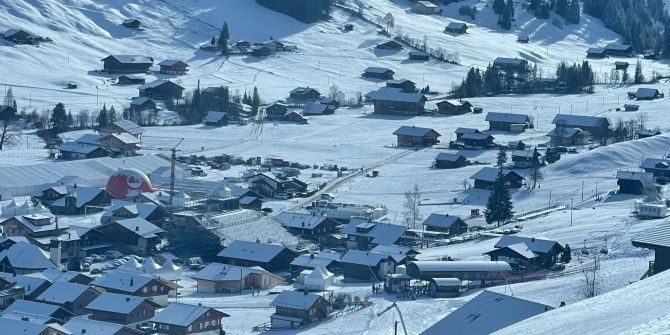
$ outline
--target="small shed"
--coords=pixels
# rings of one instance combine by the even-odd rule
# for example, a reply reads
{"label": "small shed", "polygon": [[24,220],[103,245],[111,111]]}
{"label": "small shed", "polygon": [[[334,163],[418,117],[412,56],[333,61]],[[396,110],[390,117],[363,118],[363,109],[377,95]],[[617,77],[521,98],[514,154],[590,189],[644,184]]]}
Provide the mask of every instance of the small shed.
{"label": "small shed", "polygon": [[455,235],[459,234],[464,233],[468,230],[468,225],[460,217],[446,214],[442,214],[432,213],[429,217],[424,220],[422,224],[426,230],[431,231],[442,232],[447,233],[451,235]]}
{"label": "small shed", "polygon": [[637,133],[637,138],[640,139],[646,138],[659,135],[662,134],[660,131],[656,130],[642,129],[644,130],[639,130]]}
{"label": "small shed", "polygon": [[527,35],[519,35],[517,38],[517,42],[519,43],[523,43],[525,44],[529,43],[529,36]]}
{"label": "small shed", "polygon": [[434,278],[430,280],[428,292],[431,297],[438,298],[445,298],[456,297],[460,295],[460,290],[462,283],[458,278]]}
{"label": "small shed", "polygon": [[438,139],[441,135],[433,129],[411,126],[402,126],[392,134],[397,136],[397,142],[398,146],[430,146],[439,143]]}
{"label": "small shed", "polygon": [[627,70],[629,66],[629,63],[627,62],[621,61],[617,61],[613,64],[615,64],[615,69],[618,70]]}
{"label": "small shed", "polygon": [[345,24],[343,28],[343,31],[348,32],[353,31],[354,27],[354,25],[349,23],[347,24]]}
{"label": "small shed", "polygon": [[446,33],[459,34],[463,34],[467,33],[467,31],[468,27],[466,23],[452,22],[451,22],[445,27],[444,32]]}
{"label": "small shed", "polygon": [[385,80],[389,80],[393,79],[393,75],[396,73],[392,70],[384,67],[369,67],[364,70],[363,77],[370,78],[375,78]]}
{"label": "small shed", "polygon": [[587,58],[599,59],[604,58],[606,57],[606,53],[604,48],[591,48],[587,49]]}
{"label": "small shed", "polygon": [[463,155],[458,153],[450,153],[442,152],[437,155],[435,159],[435,168],[440,169],[452,169],[467,166],[468,162],[467,158]]}
{"label": "small shed", "polygon": [[633,194],[640,195],[645,194],[645,186],[650,185],[654,185],[654,178],[653,173],[647,172],[618,171],[617,171],[616,177],[619,188],[618,193],[627,194]]}
{"label": "small shed", "polygon": [[422,51],[410,51],[409,54],[409,60],[422,61],[428,61],[430,58],[430,54],[426,52]]}
{"label": "small shed", "polygon": [[391,50],[400,50],[402,49],[402,45],[395,41],[391,40],[379,44],[375,47],[378,49]]}
{"label": "small shed", "polygon": [[135,18],[128,18],[122,22],[122,25],[127,28],[134,29],[139,29],[141,25],[141,21]]}
{"label": "small shed", "polygon": [[638,111],[639,109],[639,105],[635,104],[624,104],[624,110],[628,112],[631,111]]}
{"label": "small shed", "polygon": [[211,126],[223,126],[227,125],[229,120],[226,113],[224,112],[211,111],[206,114],[206,116],[203,121],[204,125]]}
{"label": "small shed", "polygon": [[427,15],[434,15],[443,13],[441,8],[430,1],[416,1],[411,5],[412,11],[418,14]]}

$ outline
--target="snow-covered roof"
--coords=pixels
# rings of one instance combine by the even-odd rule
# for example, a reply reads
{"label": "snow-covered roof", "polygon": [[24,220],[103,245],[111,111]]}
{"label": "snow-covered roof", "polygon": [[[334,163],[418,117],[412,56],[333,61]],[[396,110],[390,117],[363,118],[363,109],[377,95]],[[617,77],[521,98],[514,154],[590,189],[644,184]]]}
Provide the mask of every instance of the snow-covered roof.
{"label": "snow-covered roof", "polygon": [[434,133],[438,136],[442,136],[434,130],[430,128],[426,128],[411,126],[402,126],[392,133],[394,135],[398,135],[418,137],[422,137],[430,135],[432,133]]}
{"label": "snow-covered roof", "polygon": [[459,153],[451,153],[441,152],[436,156],[436,160],[441,161],[446,161],[453,162],[458,161],[461,157],[465,158],[465,156]]}
{"label": "snow-covered roof", "polygon": [[445,272],[495,272],[510,271],[512,270],[510,266],[507,262],[499,261],[414,261],[410,263],[415,266],[422,272],[432,272],[436,271]]}
{"label": "snow-covered roof", "polygon": [[170,67],[179,64],[177,63],[182,63],[187,66],[189,65],[184,62],[179,60],[171,59],[166,59],[157,64],[160,66],[166,66]]}
{"label": "snow-covered roof", "polygon": [[429,1],[416,1],[416,3],[428,8],[439,8],[438,6],[433,3]]}
{"label": "snow-covered roof", "polygon": [[126,219],[116,221],[115,223],[123,227],[137,235],[143,238],[154,238],[158,236],[157,234],[166,232],[164,230],[143,218],[139,217],[134,218]]}
{"label": "snow-covered roof", "polygon": [[493,138],[493,136],[489,134],[481,133],[464,133],[461,137],[461,139],[478,140],[483,140],[491,138]]}
{"label": "snow-covered roof", "polygon": [[410,247],[406,246],[392,245],[378,245],[373,248],[369,251],[376,253],[386,254],[392,257],[394,261],[398,263],[403,261],[410,253],[414,255],[419,253],[414,250]]}
{"label": "snow-covered roof", "polygon": [[73,142],[66,142],[58,146],[58,150],[62,152],[66,152],[82,154],[86,155],[100,148],[101,148],[99,144],[95,145],[83,143]]}
{"label": "snow-covered roof", "polygon": [[636,237],[632,239],[632,243],[637,246],[641,246],[645,247],[652,246],[657,246],[661,247],[670,248],[670,224],[664,223],[655,227],[642,232]]}
{"label": "snow-covered roof", "polygon": [[47,324],[55,321],[55,318],[48,316],[24,313],[20,313],[12,311],[2,312],[1,318],[4,319],[21,320],[26,322],[38,324]]}
{"label": "snow-covered roof", "polygon": [[365,68],[365,72],[367,73],[384,74],[389,72],[393,74],[394,73],[396,73],[394,71],[388,68],[382,67],[376,67],[373,66]]}
{"label": "snow-covered roof", "polygon": [[409,54],[411,56],[430,56],[430,54],[426,52],[422,51],[410,51]]}
{"label": "snow-covered roof", "polygon": [[622,44],[610,43],[605,46],[605,49],[608,50],[627,51],[627,50],[632,48],[632,46],[627,44]]}
{"label": "snow-covered roof", "polygon": [[322,266],[326,267],[330,266],[334,262],[339,261],[341,255],[334,253],[338,255],[337,259],[326,258],[320,256],[323,252],[316,254],[312,255],[308,254],[300,255],[290,263],[291,266],[295,266],[307,268],[315,268],[318,266]]}
{"label": "snow-covered roof", "polygon": [[62,327],[73,333],[73,335],[114,335],[121,334],[121,330],[125,330],[129,334],[135,333],[140,334],[140,332],[120,324],[110,323],[80,317],[76,318],[73,318],[66,322]]}
{"label": "snow-covered roof", "polygon": [[18,275],[14,276],[13,274],[4,272],[0,272],[0,278],[1,278],[10,282],[15,283],[15,285],[25,288],[25,295],[31,295],[34,291],[38,289],[44,284],[50,285],[50,283],[47,279],[39,277],[35,277],[28,275]]}
{"label": "snow-covered roof", "polygon": [[[34,233],[37,232],[41,232],[54,231],[56,227],[56,218],[50,213],[41,214],[37,214],[36,213],[23,215],[13,217],[18,221],[27,229]],[[47,224],[34,224],[32,220],[44,220],[48,218],[49,219]],[[65,222],[61,222],[59,225],[59,229],[67,228],[70,226]]]}
{"label": "snow-covered roof", "polygon": [[422,224],[426,226],[436,227],[448,229],[460,220],[462,220],[457,216],[453,216],[446,214],[442,214],[432,213],[424,220]]}
{"label": "snow-covered roof", "polygon": [[557,127],[553,129],[546,135],[552,137],[570,138],[578,134],[583,133],[587,134],[589,133],[578,128],[565,127],[561,128]]}
{"label": "snow-covered roof", "polygon": [[646,169],[655,169],[666,170],[670,169],[670,162],[669,160],[653,158],[645,158],[641,164],[640,167]]}
{"label": "snow-covered roof", "polygon": [[191,278],[209,281],[238,281],[245,277],[251,273],[266,273],[268,272],[259,267],[245,267],[214,262],[209,264],[204,268],[193,275]]}
{"label": "snow-covered roof", "polygon": [[104,214],[103,212],[103,217],[109,217],[113,216],[115,212],[121,208],[125,209],[141,218],[145,218],[149,217],[152,213],[160,207],[158,205],[150,203],[136,203],[122,200],[112,199],[112,205]]}
{"label": "snow-covered roof", "polygon": [[298,87],[290,91],[290,94],[299,94],[299,95],[308,93],[313,91],[317,93],[319,93],[316,89],[308,87]]}
{"label": "snow-covered roof", "polygon": [[661,134],[661,132],[659,131],[647,129],[645,129],[637,131],[637,134],[640,135],[653,136]]}
{"label": "snow-covered roof", "polygon": [[[500,170],[500,169],[492,167],[484,167],[476,173],[469,178],[469,179],[486,181],[493,182],[495,181]],[[512,170],[507,169],[503,169],[502,172],[503,176],[506,176],[510,174],[514,174],[518,176],[522,179],[525,179],[517,173]]]}
{"label": "snow-covered roof", "polygon": [[506,113],[490,112],[486,115],[485,121],[490,122],[500,122],[518,124],[522,124],[530,122],[529,116],[525,114]]}
{"label": "snow-covered roof", "polygon": [[56,324],[43,324],[28,322],[21,320],[17,320],[5,318],[0,318],[0,328],[4,334],[29,335],[40,335],[49,333],[50,334],[54,331],[50,329],[61,329],[60,325]]}
{"label": "snow-covered roof", "polygon": [[224,112],[210,111],[206,114],[204,121],[207,122],[219,122],[222,120],[226,117],[226,113]]}
{"label": "snow-covered roof", "polygon": [[153,59],[152,61],[149,57],[138,55],[111,55],[106,58],[110,58],[110,57],[115,59],[119,62],[123,64],[153,64]]}
{"label": "snow-covered roof", "polygon": [[141,140],[132,135],[128,133],[121,133],[119,134],[110,134],[106,136],[111,137],[113,137],[125,144],[137,144],[141,143]]}
{"label": "snow-covered roof", "polygon": [[592,47],[590,48],[588,48],[587,51],[588,54],[601,54],[605,52],[605,50],[604,48]]}
{"label": "snow-covered roof", "polygon": [[304,106],[302,113],[305,115],[320,115],[325,114],[328,110],[330,106],[325,104],[315,103],[311,104],[308,104]]}
{"label": "snow-covered roof", "polygon": [[141,85],[141,86],[137,88],[141,90],[146,89],[154,88],[167,84],[171,84],[180,87],[182,86],[168,80],[158,79],[157,80]]}
{"label": "snow-covered roof", "polygon": [[654,98],[658,93],[659,95],[659,90],[654,88],[638,88],[635,94],[635,97],[639,99],[650,98]]}
{"label": "snow-covered roof", "polygon": [[508,245],[504,248],[507,248],[511,250],[517,254],[529,260],[535,258],[539,255],[531,250],[528,244],[527,244],[523,242],[522,242],[514,244]]}
{"label": "snow-covered roof", "polygon": [[23,242],[18,242],[7,249],[0,252],[0,261],[6,259],[13,268],[35,270],[45,269],[55,267],[54,263],[52,263],[42,250],[35,245]]}
{"label": "snow-covered roof", "polygon": [[330,272],[322,266],[318,266],[313,270],[305,277],[313,280],[325,280],[334,277],[333,273]]}
{"label": "snow-covered roof", "polygon": [[547,253],[558,244],[558,246],[562,248],[561,244],[556,241],[550,240],[531,237],[518,236],[514,235],[504,235],[498,240],[494,246],[496,248],[501,248],[512,245],[520,243],[524,243],[528,246],[531,251],[539,253]]}
{"label": "snow-covered roof", "polygon": [[100,144],[100,140],[103,136],[99,134],[87,133],[75,140],[76,143],[82,143],[94,145],[98,145]]}
{"label": "snow-covered roof", "polygon": [[557,114],[554,118],[551,123],[555,125],[560,125],[576,127],[598,127],[607,122],[607,118],[603,117],[589,116],[579,115]]}
{"label": "snow-covered roof", "polygon": [[464,23],[454,22],[450,22],[446,27],[446,29],[450,29],[457,30],[465,28],[467,28],[467,25]]}
{"label": "snow-covered roof", "polygon": [[45,316],[49,317],[53,316],[62,309],[60,306],[54,304],[50,304],[31,301],[25,300],[17,300],[0,313],[0,315],[10,312],[25,313],[34,315]]}
{"label": "snow-covered roof", "polygon": [[[100,194],[106,192],[105,190],[100,188],[84,187],[69,187],[68,191],[76,195],[76,207],[80,208],[87,204]],[[58,207],[65,207],[65,197],[53,201],[52,205]]]}
{"label": "snow-covered roof", "polygon": [[366,236],[372,238],[371,242],[378,245],[381,244],[388,245],[395,244],[407,230],[407,226],[392,224],[373,222],[366,222],[363,224],[373,228],[368,232],[364,233],[356,231],[361,222],[353,221],[343,227],[342,232],[348,234],[362,236]]}
{"label": "snow-covered roof", "polygon": [[494,61],[494,65],[503,65],[520,66],[527,61],[525,59],[513,58],[501,57],[497,57]]}
{"label": "snow-covered roof", "polygon": [[397,85],[401,85],[407,83],[411,83],[412,85],[416,84],[412,81],[407,79],[393,79],[387,81],[387,86],[388,84]]}
{"label": "snow-covered roof", "polygon": [[648,181],[653,182],[654,178],[652,173],[647,172],[625,171],[617,171],[616,176],[617,179],[633,180],[642,181]]}
{"label": "snow-covered roof", "polygon": [[471,300],[423,332],[422,335],[462,334],[475,335],[487,335],[513,324],[554,308],[546,305],[502,294],[489,291],[484,291]]}
{"label": "snow-covered roof", "polygon": [[281,245],[236,240],[232,242],[217,255],[220,257],[242,259],[264,263],[270,261],[287,248]]}
{"label": "snow-covered roof", "polygon": [[68,282],[77,277],[87,278],[88,276],[82,273],[74,271],[65,271],[58,269],[54,268],[50,268],[38,273],[29,274],[28,276],[35,277],[43,278],[47,280],[52,283],[57,282]]}
{"label": "snow-covered roof", "polygon": [[124,292],[135,293],[154,279],[152,276],[123,269],[116,269],[114,270],[105,272],[104,274],[94,280],[91,285],[103,288],[104,289],[111,289]]}
{"label": "snow-covered roof", "polygon": [[[535,153],[535,150],[531,149],[527,149],[523,150],[513,150],[511,154],[511,157],[518,157],[529,158],[533,158]],[[538,152],[537,151],[538,156],[541,156],[542,155]]]}
{"label": "snow-covered roof", "polygon": [[434,278],[430,280],[435,283],[438,286],[461,286],[461,280],[457,278]]}
{"label": "snow-covered roof", "polygon": [[259,200],[259,198],[251,196],[244,196],[239,199],[240,206],[241,205],[249,205],[253,203],[254,201]]}
{"label": "snow-covered roof", "polygon": [[[152,101],[152,99],[147,97],[136,97],[132,99],[130,104],[134,106],[140,106],[149,101]],[[154,103],[155,105],[155,102]]]}
{"label": "snow-covered roof", "polygon": [[362,265],[373,266],[377,266],[381,262],[390,258],[390,254],[382,253],[372,252],[350,249],[343,255],[340,261],[342,263],[346,263]]}
{"label": "snow-covered roof", "polygon": [[275,218],[282,226],[292,228],[309,229],[313,229],[319,226],[323,221],[328,220],[328,218],[324,216],[318,216],[305,213],[287,212],[282,212]]}
{"label": "snow-covered roof", "polygon": [[209,312],[220,313],[222,317],[226,317],[230,315],[215,310],[209,307],[179,303],[172,303],[154,316],[150,321],[151,322],[172,325],[183,327],[187,327],[191,325],[195,322],[202,316]]}
{"label": "snow-covered roof", "polygon": [[456,134],[468,134],[477,133],[481,132],[477,129],[471,128],[458,127],[455,131]]}
{"label": "snow-covered roof", "polygon": [[316,301],[321,297],[315,294],[296,291],[283,291],[272,301],[271,306],[279,307],[283,307],[293,309],[306,310],[313,306]]}
{"label": "snow-covered roof", "polygon": [[91,288],[87,285],[80,284],[67,282],[55,282],[41,294],[36,298],[36,301],[40,301],[48,303],[52,303],[61,304],[68,302],[73,302]]}
{"label": "snow-covered roof", "polygon": [[375,91],[370,92],[365,96],[370,100],[378,100],[400,102],[418,103],[421,101],[426,99],[424,95],[420,93],[411,93],[403,92],[400,88],[382,87]]}
{"label": "snow-covered roof", "polygon": [[131,312],[139,306],[145,301],[153,303],[152,301],[146,298],[136,296],[104,292],[85,307],[90,310],[100,311],[123,314],[127,314]]}

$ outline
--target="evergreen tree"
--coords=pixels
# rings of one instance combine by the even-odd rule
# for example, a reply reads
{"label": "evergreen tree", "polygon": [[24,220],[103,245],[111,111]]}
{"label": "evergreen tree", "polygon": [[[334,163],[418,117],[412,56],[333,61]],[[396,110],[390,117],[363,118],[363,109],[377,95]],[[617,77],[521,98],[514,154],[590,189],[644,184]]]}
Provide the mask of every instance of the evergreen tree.
{"label": "evergreen tree", "polygon": [[246,90],[243,95],[242,102],[244,104],[249,104],[249,101],[248,96]]}
{"label": "evergreen tree", "polygon": [[215,46],[216,44],[216,38],[217,37],[213,36],[210,42],[211,47],[212,46]]}
{"label": "evergreen tree", "polygon": [[16,101],[15,97],[13,93],[12,87],[10,87],[8,88],[3,101],[3,105],[12,107],[16,110],[17,110],[16,105]]}
{"label": "evergreen tree", "polygon": [[52,112],[50,121],[51,129],[57,133],[62,133],[68,129],[68,119],[65,107],[62,103],[57,103]]}
{"label": "evergreen tree", "polygon": [[623,84],[627,84],[629,80],[629,76],[627,70],[628,69],[623,69],[621,79],[621,81]]}
{"label": "evergreen tree", "polygon": [[636,64],[636,66],[634,76],[634,84],[642,84],[644,81],[644,77],[642,73],[642,65],[640,60],[638,60]]}
{"label": "evergreen tree", "polygon": [[505,163],[507,162],[508,156],[507,158],[506,148],[503,146],[501,146],[497,155],[496,162],[496,166],[500,168],[501,172],[503,168]]}
{"label": "evergreen tree", "polygon": [[117,117],[116,112],[114,106],[111,106],[108,112],[108,117],[109,123],[113,123],[117,121]]}
{"label": "evergreen tree", "polygon": [[492,7],[495,14],[501,15],[503,13],[505,6],[505,1],[503,0],[494,0]]}
{"label": "evergreen tree", "polygon": [[72,111],[68,111],[67,116],[67,124],[68,128],[72,128],[70,127],[74,126],[74,118],[71,112]]}
{"label": "evergreen tree", "polygon": [[506,221],[510,220],[513,216],[513,205],[509,191],[505,185],[504,182],[502,170],[500,170],[497,175],[494,185],[486,204],[484,212],[486,222],[489,224],[496,222],[498,226]]}
{"label": "evergreen tree", "polygon": [[227,56],[229,52],[228,47],[229,36],[229,32],[227,22],[224,22],[224,24],[220,32],[219,37],[217,43],[217,47],[221,53],[222,55]]}
{"label": "evergreen tree", "polygon": [[558,0],[556,1],[555,10],[556,14],[566,18],[566,17],[568,10],[568,0]]}
{"label": "evergreen tree", "polygon": [[193,93],[192,100],[192,106],[195,111],[200,112],[201,108],[201,94],[200,85],[200,81],[198,78],[197,85],[197,86]]}
{"label": "evergreen tree", "polygon": [[533,184],[531,188],[535,189],[537,185],[542,179],[543,178],[542,173],[540,169],[542,165],[541,161],[540,160],[540,155],[537,149],[537,147],[535,147],[533,153],[533,155],[531,165],[532,170],[530,176]]}
{"label": "evergreen tree", "polygon": [[508,0],[503,10],[502,17],[500,23],[502,29],[510,30],[512,26],[512,22],[514,15],[513,4],[511,0]]}
{"label": "evergreen tree", "polygon": [[570,0],[565,17],[567,22],[575,24],[578,24],[580,21],[580,17],[581,13],[579,0]]}
{"label": "evergreen tree", "polygon": [[96,121],[99,127],[103,127],[108,125],[109,123],[109,119],[106,107],[103,103],[103,107],[99,113],[98,117]]}
{"label": "evergreen tree", "polygon": [[254,86],[252,99],[251,103],[252,111],[254,115],[257,115],[259,108],[260,102],[260,98],[257,87],[255,87]]}

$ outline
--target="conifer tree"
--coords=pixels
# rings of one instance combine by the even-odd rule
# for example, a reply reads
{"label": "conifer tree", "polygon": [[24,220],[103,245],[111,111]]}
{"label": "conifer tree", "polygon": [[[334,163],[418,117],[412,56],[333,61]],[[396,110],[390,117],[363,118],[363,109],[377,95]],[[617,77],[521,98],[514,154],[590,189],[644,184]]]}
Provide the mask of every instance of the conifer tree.
{"label": "conifer tree", "polygon": [[258,112],[260,103],[260,98],[257,87],[254,87],[253,92],[252,100],[251,101],[251,105],[253,113],[255,116]]}
{"label": "conifer tree", "polygon": [[496,222],[498,227],[499,226],[513,217],[513,205],[509,191],[505,185],[502,170],[500,170],[497,175],[494,185],[486,204],[484,212],[486,222],[489,224]]}
{"label": "conifer tree", "polygon": [[108,125],[109,123],[109,119],[106,107],[107,106],[103,104],[103,107],[99,113],[98,117],[96,121],[97,121],[98,126],[103,127]]}
{"label": "conifer tree", "polygon": [[636,64],[636,66],[634,76],[634,84],[642,84],[644,81],[644,77],[642,73],[642,67],[641,62],[639,59]]}
{"label": "conifer tree", "polygon": [[57,133],[65,132],[68,128],[68,118],[66,112],[65,106],[61,103],[57,103],[52,111],[51,120],[50,118],[51,129]]}

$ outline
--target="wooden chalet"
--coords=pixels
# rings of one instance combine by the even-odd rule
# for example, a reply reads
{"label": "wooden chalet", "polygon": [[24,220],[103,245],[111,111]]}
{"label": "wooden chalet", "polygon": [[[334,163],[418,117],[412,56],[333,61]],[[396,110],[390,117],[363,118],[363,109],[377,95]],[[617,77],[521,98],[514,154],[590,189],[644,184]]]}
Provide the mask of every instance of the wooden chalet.
{"label": "wooden chalet", "polygon": [[153,59],[149,57],[137,55],[111,55],[102,59],[104,71],[110,73],[147,73],[153,65]]}
{"label": "wooden chalet", "polygon": [[[472,176],[469,178],[474,180],[474,188],[483,189],[493,189],[500,169],[492,167],[484,167]],[[512,170],[503,169],[502,174],[503,183],[508,188],[521,188],[524,184],[525,178]]]}
{"label": "wooden chalet", "polygon": [[382,67],[367,67],[362,75],[363,77],[368,78],[374,78],[384,80],[389,80],[393,79],[394,71],[390,69]]}
{"label": "wooden chalet", "polygon": [[455,278],[432,278],[429,282],[428,294],[434,298],[451,298],[460,296],[462,283],[459,279]]}
{"label": "wooden chalet", "polygon": [[414,279],[429,280],[435,278],[456,278],[460,280],[479,281],[486,283],[505,281],[508,273],[512,271],[511,267],[507,262],[499,261],[411,261],[406,266],[406,273]]}
{"label": "wooden chalet", "polygon": [[257,266],[253,267],[246,267],[234,265],[218,263],[214,262],[209,264],[204,268],[191,276],[196,282],[198,293],[238,293],[246,289],[266,290],[284,282],[282,278]]}
{"label": "wooden chalet", "polygon": [[381,281],[387,273],[392,273],[397,265],[395,261],[389,254],[349,249],[342,257],[339,262],[340,266],[343,271],[345,280],[364,281]]}
{"label": "wooden chalet", "polygon": [[65,142],[57,147],[59,154],[59,159],[69,160],[88,159],[95,158],[106,157],[110,156],[110,151],[103,147],[99,144],[90,144],[79,142]]}
{"label": "wooden chalet", "polygon": [[423,94],[417,93],[408,93],[396,88],[383,87],[367,94],[366,98],[374,104],[374,113],[380,114],[399,115],[419,115],[423,113],[425,104],[427,100]]}
{"label": "wooden chalet", "polygon": [[145,84],[139,87],[139,97],[146,97],[157,100],[166,100],[177,99],[181,98],[184,89],[183,87],[168,80],[162,80],[158,79],[158,80]]}
{"label": "wooden chalet", "polygon": [[298,255],[296,252],[282,245],[235,240],[222,250],[217,256],[226,264],[250,267],[259,266],[268,271],[276,271],[287,270],[291,261],[293,261]]}
{"label": "wooden chalet", "polygon": [[477,129],[472,128],[468,128],[458,127],[455,131],[456,136],[456,140],[461,140],[462,136],[466,134],[476,134],[481,132]]}
{"label": "wooden chalet", "polygon": [[497,57],[493,63],[493,67],[506,71],[521,71],[525,69],[528,65],[528,63],[525,59],[515,58]]}
{"label": "wooden chalet", "polygon": [[442,9],[431,1],[415,1],[411,6],[412,11],[415,13],[425,15],[441,15]]}
{"label": "wooden chalet", "polygon": [[130,111],[133,113],[140,113],[144,111],[153,111],[157,110],[157,105],[154,100],[147,97],[136,97],[131,100],[130,107]]}
{"label": "wooden chalet", "polygon": [[604,49],[607,56],[624,57],[632,57],[633,55],[633,50],[632,45],[611,43],[612,44],[607,44]]}
{"label": "wooden chalet", "polygon": [[670,269],[670,227],[666,224],[660,224],[660,225],[642,232],[632,239],[632,245],[639,248],[649,249],[654,251],[654,261],[650,261],[648,270],[643,277],[644,278]]}
{"label": "wooden chalet", "polygon": [[503,261],[521,265],[530,270],[549,269],[560,260],[562,254],[567,250],[558,242],[551,240],[540,239],[532,237],[526,237],[511,235],[505,235],[499,239],[494,246],[494,250],[484,253],[491,257],[491,261]]}
{"label": "wooden chalet", "polygon": [[629,66],[629,63],[627,62],[621,61],[617,61],[613,64],[615,64],[615,70],[627,70]]}
{"label": "wooden chalet", "polygon": [[17,44],[32,44],[35,38],[32,34],[29,33],[24,30],[18,29],[7,29],[3,34],[4,38]]}
{"label": "wooden chalet", "polygon": [[375,47],[378,49],[389,50],[400,50],[402,49],[402,45],[399,43],[393,40],[391,40],[379,44]]}
{"label": "wooden chalet", "polygon": [[118,134],[127,133],[139,139],[141,139],[145,131],[145,129],[140,126],[136,123],[132,121],[128,120],[120,120],[111,123],[105,126],[98,129],[99,134]]}
{"label": "wooden chalet", "polygon": [[430,58],[430,54],[426,52],[422,51],[410,51],[408,55],[408,59],[410,60],[419,61],[428,61]]}
{"label": "wooden chalet", "polygon": [[99,296],[100,292],[90,286],[81,284],[66,282],[54,282],[50,287],[37,297],[35,301],[44,303],[53,304],[60,306],[76,315],[80,315],[89,314],[85,307]]}
{"label": "wooden chalet", "polygon": [[451,22],[445,27],[444,32],[446,33],[459,34],[463,34],[467,33],[467,29],[469,28],[466,23],[452,22]]}
{"label": "wooden chalet", "polygon": [[416,85],[413,81],[405,79],[398,79],[396,80],[390,80],[386,82],[386,87],[401,89],[403,92],[412,93],[416,92]]}
{"label": "wooden chalet", "polygon": [[139,272],[136,268],[120,268],[105,272],[102,276],[96,278],[90,285],[103,292],[146,298],[160,306],[166,306],[168,303],[168,296],[170,292],[175,290],[179,287],[175,283],[168,281],[159,277]]}
{"label": "wooden chalet", "polygon": [[117,78],[117,82],[115,82],[119,85],[125,85],[144,84],[145,82],[145,78],[143,77],[131,75],[122,75]]}
{"label": "wooden chalet", "polygon": [[106,207],[111,206],[111,194],[104,189],[96,188],[82,187],[72,186],[74,187],[69,187],[66,195],[52,202],[50,206],[51,212],[58,215],[73,215],[88,214],[103,211]]}
{"label": "wooden chalet", "polygon": [[532,124],[529,116],[524,114],[502,113],[493,112],[489,112],[487,115],[485,120],[489,123],[489,130],[505,131],[518,132],[522,132],[529,128],[532,128]]}
{"label": "wooden chalet", "polygon": [[276,102],[264,108],[265,112],[266,118],[270,120],[281,120],[288,111],[288,109],[285,103],[283,102]]}
{"label": "wooden chalet", "polygon": [[271,197],[275,197],[282,194],[289,195],[296,195],[307,194],[309,185],[305,182],[295,177],[278,176],[273,174],[270,172],[264,172],[250,178],[249,181],[249,188],[261,195]]}
{"label": "wooden chalet", "polygon": [[513,150],[511,153],[511,159],[513,163],[515,168],[523,169],[528,168],[532,168],[535,162],[540,165],[543,165],[544,161],[543,157],[540,152],[529,148],[530,149],[518,150]]}
{"label": "wooden chalet", "polygon": [[469,162],[465,156],[461,154],[457,153],[450,153],[442,152],[437,155],[435,159],[435,168],[440,169],[452,169],[467,166]]}
{"label": "wooden chalet", "polygon": [[670,178],[670,161],[665,159],[649,158],[645,158],[639,167],[645,171],[653,174],[654,178]]}
{"label": "wooden chalet", "polygon": [[55,267],[55,264],[35,245],[24,242],[18,242],[7,249],[0,252],[0,271],[20,275],[36,273],[42,272],[47,269]]}
{"label": "wooden chalet", "polygon": [[270,316],[272,329],[280,329],[301,328],[311,323],[319,321],[328,317],[330,309],[330,303],[320,295],[305,292],[293,291],[283,291],[274,299],[270,305],[276,307],[275,312]]}
{"label": "wooden chalet", "polygon": [[174,335],[209,334],[220,334],[223,332],[222,327],[222,322],[223,318],[231,316],[227,314],[210,307],[205,307],[201,305],[192,305],[181,303],[172,303],[162,310],[149,320],[152,323],[157,334]]}
{"label": "wooden chalet", "polygon": [[164,74],[177,75],[186,75],[189,70],[189,65],[183,61],[171,59],[166,59],[159,63],[160,69],[160,73]]}
{"label": "wooden chalet", "polygon": [[638,88],[638,89],[635,93],[635,99],[638,100],[653,100],[657,99],[665,97],[664,96],[664,94],[657,89],[653,88]]}
{"label": "wooden chalet", "polygon": [[422,224],[426,231],[430,231],[437,232],[446,233],[450,235],[458,235],[467,232],[469,226],[459,217],[446,214],[440,214],[432,213],[424,220]]}
{"label": "wooden chalet", "polygon": [[104,292],[85,307],[90,313],[89,318],[93,320],[119,324],[130,326],[149,326],[148,321],[154,317],[156,310],[161,307],[154,302],[147,298],[136,296]]}
{"label": "wooden chalet", "polygon": [[293,212],[283,212],[276,216],[275,220],[281,224],[286,229],[306,238],[322,238],[329,234],[336,232],[341,223],[325,216],[318,216],[309,214]]}
{"label": "wooden chalet", "polygon": [[465,100],[444,100],[437,103],[438,111],[439,113],[449,115],[458,115],[468,113],[472,111],[473,105]]}
{"label": "wooden chalet", "polygon": [[72,335],[144,335],[144,331],[137,329],[128,327],[124,325],[94,320],[81,317],[79,318],[74,318],[67,321],[62,327],[71,332]]}
{"label": "wooden chalet", "polygon": [[593,47],[587,49],[587,53],[586,57],[588,58],[597,59],[601,59],[607,57],[607,56],[606,52],[604,48]]}
{"label": "wooden chalet", "polygon": [[641,139],[659,135],[663,134],[660,131],[656,130],[643,129],[636,132],[636,134],[638,139]]}
{"label": "wooden chalet", "polygon": [[356,220],[352,220],[342,228],[342,233],[347,235],[346,247],[350,249],[369,250],[378,245],[385,245],[402,244],[406,236],[417,237],[408,231],[406,226]]}
{"label": "wooden chalet", "polygon": [[654,185],[654,177],[653,173],[649,172],[617,171],[616,175],[617,183],[619,187],[618,193],[626,194],[643,195],[646,193],[645,187],[652,186]]}
{"label": "wooden chalet", "polygon": [[308,87],[298,87],[291,91],[287,100],[288,104],[299,105],[303,105],[309,103],[315,103],[321,99],[321,94],[316,89]]}
{"label": "wooden chalet", "polygon": [[592,135],[588,131],[584,131],[578,128],[564,127],[556,127],[546,135],[550,138],[550,143],[555,146],[563,146],[584,145],[588,144]]}
{"label": "wooden chalet", "polygon": [[589,133],[596,138],[600,138],[607,135],[609,131],[610,124],[606,117],[585,116],[579,115],[557,114],[554,118],[551,123],[557,127],[566,128],[578,128]]}
{"label": "wooden chalet", "polygon": [[491,148],[495,146],[494,141],[493,143],[494,138],[491,134],[477,133],[464,133],[458,140],[462,142],[465,149],[474,149],[474,150]]}
{"label": "wooden chalet", "polygon": [[206,115],[203,121],[203,124],[207,126],[216,126],[216,127],[229,125],[228,124],[229,120],[226,113],[224,112],[209,111]]}
{"label": "wooden chalet", "polygon": [[160,250],[166,242],[164,230],[153,224],[145,219],[139,218],[134,218],[119,220],[98,227],[97,230],[106,235],[106,242],[114,244],[121,248],[140,255],[147,255],[153,252]]}
{"label": "wooden chalet", "polygon": [[402,126],[392,133],[397,136],[397,146],[431,146],[440,142],[438,139],[441,135],[434,130],[429,128],[425,128],[412,126]]}

